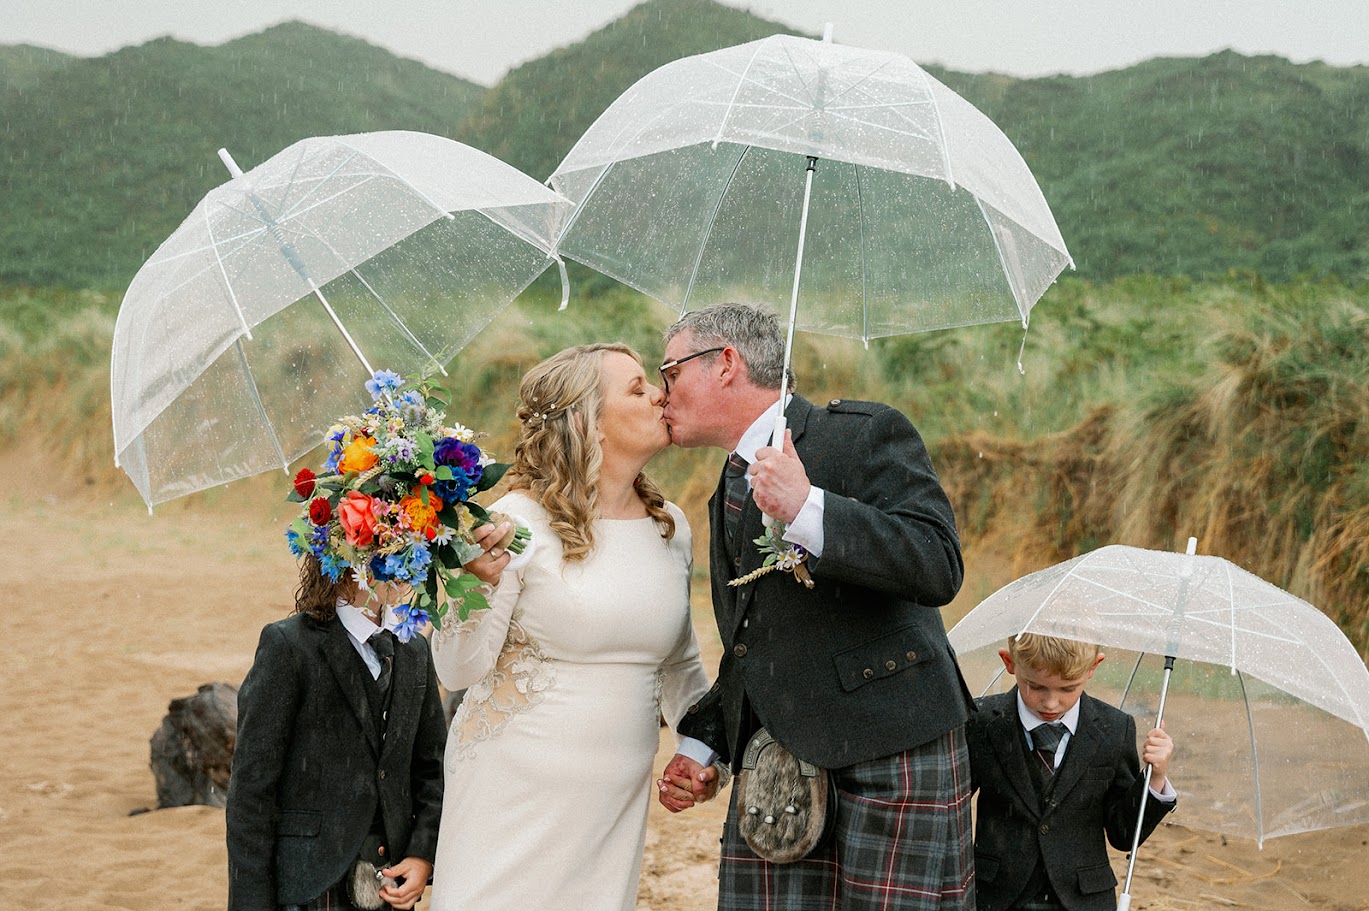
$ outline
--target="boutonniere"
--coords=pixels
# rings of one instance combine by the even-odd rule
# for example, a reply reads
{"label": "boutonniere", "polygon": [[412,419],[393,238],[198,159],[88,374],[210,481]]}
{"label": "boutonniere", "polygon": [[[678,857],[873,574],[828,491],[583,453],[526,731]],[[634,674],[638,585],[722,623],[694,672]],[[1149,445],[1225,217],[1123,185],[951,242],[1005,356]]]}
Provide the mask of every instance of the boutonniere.
{"label": "boutonniere", "polygon": [[811,590],[814,586],[814,582],[804,563],[808,556],[807,549],[782,539],[786,528],[784,523],[776,521],[762,535],[754,540],[759,552],[766,556],[761,567],[746,575],[730,581],[728,585],[734,587],[749,583],[775,570],[792,573],[795,579]]}

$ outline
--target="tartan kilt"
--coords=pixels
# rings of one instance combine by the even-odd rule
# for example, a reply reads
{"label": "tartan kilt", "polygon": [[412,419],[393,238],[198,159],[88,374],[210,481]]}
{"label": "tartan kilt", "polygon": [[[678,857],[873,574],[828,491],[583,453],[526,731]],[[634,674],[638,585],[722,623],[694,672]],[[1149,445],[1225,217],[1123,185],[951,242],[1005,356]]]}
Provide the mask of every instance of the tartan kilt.
{"label": "tartan kilt", "polygon": [[974,911],[974,893],[970,766],[964,728],[958,727],[931,742],[897,754],[831,770],[837,797],[837,816],[833,830],[809,856],[789,864],[771,864],[753,853],[739,834],[735,787],[723,830],[718,911]]}

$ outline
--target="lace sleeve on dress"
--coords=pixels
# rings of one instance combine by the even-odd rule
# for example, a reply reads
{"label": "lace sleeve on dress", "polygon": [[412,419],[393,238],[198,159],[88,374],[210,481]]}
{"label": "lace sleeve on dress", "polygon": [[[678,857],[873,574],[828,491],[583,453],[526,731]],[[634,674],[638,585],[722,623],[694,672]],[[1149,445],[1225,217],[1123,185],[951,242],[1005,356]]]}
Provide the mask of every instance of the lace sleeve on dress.
{"label": "lace sleeve on dress", "polygon": [[449,691],[462,690],[472,686],[484,678],[493,666],[504,645],[515,608],[523,587],[523,577],[536,546],[535,539],[522,553],[511,560],[496,587],[482,586],[490,605],[488,609],[473,612],[465,622],[458,621],[454,611],[450,612],[442,628],[433,632],[431,641],[435,670],[440,682]]}

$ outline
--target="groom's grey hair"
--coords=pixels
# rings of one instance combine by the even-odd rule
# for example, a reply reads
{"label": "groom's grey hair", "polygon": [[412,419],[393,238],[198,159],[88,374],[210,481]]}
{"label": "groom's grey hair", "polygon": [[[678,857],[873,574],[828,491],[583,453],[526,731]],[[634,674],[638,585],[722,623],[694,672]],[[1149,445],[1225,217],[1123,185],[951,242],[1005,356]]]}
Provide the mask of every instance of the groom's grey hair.
{"label": "groom's grey hair", "polygon": [[[668,345],[673,338],[682,332],[689,332],[698,349],[728,346],[733,347],[746,365],[750,381],[761,388],[778,390],[784,365],[784,339],[778,316],[770,309],[757,305],[738,303],[722,303],[686,313],[664,332],[664,344]],[[794,372],[789,369],[787,389],[791,392],[795,386]],[[710,364],[717,355],[704,356]]]}

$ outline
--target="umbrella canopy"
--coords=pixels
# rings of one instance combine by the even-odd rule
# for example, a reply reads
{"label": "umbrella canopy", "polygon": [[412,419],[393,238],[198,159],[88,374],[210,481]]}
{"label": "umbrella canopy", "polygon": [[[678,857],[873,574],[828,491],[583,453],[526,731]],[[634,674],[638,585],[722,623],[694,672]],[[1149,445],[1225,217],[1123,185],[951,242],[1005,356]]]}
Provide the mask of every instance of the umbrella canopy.
{"label": "umbrella canopy", "polygon": [[[801,330],[867,339],[921,330],[1005,320],[1027,321],[1031,308],[1071,259],[1036,181],[1010,141],[989,119],[904,56],[779,35],[669,63],[637,81],[594,122],[550,177],[551,185],[578,205],[557,241],[560,252],[666,303],[678,312],[726,300],[779,301],[797,293],[801,264],[803,306],[794,321]],[[805,191],[805,172],[811,161],[811,204]]]}
{"label": "umbrella canopy", "polygon": [[550,263],[553,232],[570,207],[564,199],[512,167],[472,147],[425,133],[389,131],[301,140],[244,174],[222,153],[236,177],[209,193],[137,273],[122,302],[114,334],[110,381],[116,458],[150,505],[288,463],[316,446],[335,416],[364,408],[362,385],[376,367],[422,376],[437,371]]}
{"label": "umbrella canopy", "polygon": [[1164,656],[1196,662],[1175,664],[1167,726],[1177,743],[1173,772],[1183,792],[1176,822],[1257,839],[1369,821],[1369,671],[1353,646],[1330,619],[1309,604],[1221,558],[1112,545],[1031,574],[1000,589],[967,614],[949,633],[971,683],[991,687],[996,649],[1017,633],[1030,632],[1101,644],[1116,659],[1121,648],[1131,660],[1108,660],[1088,688],[1095,696],[1108,696],[1132,713],[1154,717]]}

